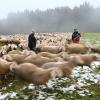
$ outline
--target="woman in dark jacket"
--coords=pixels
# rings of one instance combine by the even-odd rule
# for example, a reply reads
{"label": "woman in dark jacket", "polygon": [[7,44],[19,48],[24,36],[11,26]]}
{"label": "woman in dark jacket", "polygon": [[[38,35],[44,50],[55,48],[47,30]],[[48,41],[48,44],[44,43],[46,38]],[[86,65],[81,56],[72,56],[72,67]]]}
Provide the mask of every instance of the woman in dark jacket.
{"label": "woman in dark jacket", "polygon": [[74,29],[74,31],[72,35],[72,39],[73,43],[79,43],[81,35],[77,30],[78,29]]}
{"label": "woman in dark jacket", "polygon": [[28,40],[28,47],[31,49],[29,50],[34,50],[36,47],[36,39],[34,35],[35,35],[35,31],[32,30],[32,33],[29,35]]}

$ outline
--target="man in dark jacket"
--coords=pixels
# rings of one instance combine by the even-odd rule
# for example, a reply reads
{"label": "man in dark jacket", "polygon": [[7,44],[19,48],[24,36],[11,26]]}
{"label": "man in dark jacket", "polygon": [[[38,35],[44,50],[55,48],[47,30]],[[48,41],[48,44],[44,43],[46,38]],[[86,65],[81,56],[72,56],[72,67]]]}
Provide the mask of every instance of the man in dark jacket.
{"label": "man in dark jacket", "polygon": [[77,30],[78,29],[74,29],[74,31],[72,35],[72,39],[73,43],[79,43],[81,35]]}
{"label": "man in dark jacket", "polygon": [[35,35],[35,31],[33,29],[32,32],[29,36],[28,39],[28,46],[30,49],[31,50],[35,50],[36,46],[36,39],[34,35]]}

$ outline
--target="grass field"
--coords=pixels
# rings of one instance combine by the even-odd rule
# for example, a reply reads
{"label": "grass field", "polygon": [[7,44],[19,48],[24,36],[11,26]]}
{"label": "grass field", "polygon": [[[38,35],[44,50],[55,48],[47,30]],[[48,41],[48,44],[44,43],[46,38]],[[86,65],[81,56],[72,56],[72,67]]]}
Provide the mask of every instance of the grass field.
{"label": "grass field", "polygon": [[90,42],[92,44],[99,44],[100,42],[100,33],[86,33],[82,36],[82,40],[84,40],[86,42]]}
{"label": "grass field", "polygon": [[[49,88],[45,87],[46,86],[41,86],[36,90],[34,89],[34,85],[30,84],[26,82],[18,81],[14,81],[10,83],[5,86],[0,88],[0,100],[4,100],[2,98],[5,96],[7,100],[100,100],[100,66],[99,66],[95,68],[95,73],[94,73],[89,69],[87,67],[83,69],[83,71],[82,72],[80,68],[77,68],[74,70],[76,74],[74,75],[74,79],[77,80],[77,83],[74,82],[66,78],[59,79],[53,80],[49,80],[51,81],[47,84]],[[81,37],[82,41],[86,42],[90,42],[92,44],[100,44],[100,33],[86,33]],[[34,95],[34,90],[36,93],[36,95]]]}

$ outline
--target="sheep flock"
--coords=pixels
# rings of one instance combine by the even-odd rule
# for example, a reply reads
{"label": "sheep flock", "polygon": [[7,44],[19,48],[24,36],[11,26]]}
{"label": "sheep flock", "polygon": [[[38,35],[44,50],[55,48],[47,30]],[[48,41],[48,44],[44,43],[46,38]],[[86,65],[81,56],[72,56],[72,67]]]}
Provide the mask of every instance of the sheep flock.
{"label": "sheep flock", "polygon": [[[85,42],[83,38],[82,37],[79,44],[73,43],[71,41],[71,33],[36,33],[36,37],[37,41],[36,50],[34,51],[29,50],[28,46],[27,45],[28,39],[27,41],[28,35],[19,34],[15,35],[0,35],[0,88],[1,88],[8,85],[8,83],[12,82],[15,80],[21,81],[22,80],[27,82],[30,84],[34,84],[35,86],[40,85],[45,85],[47,88],[48,81],[52,80],[61,79],[71,80],[74,83],[78,81],[73,76],[73,70],[76,68],[80,68],[81,70],[80,69],[81,73],[84,69],[84,68],[91,69],[89,70],[93,71],[93,67],[91,66],[92,62],[96,61],[100,62],[100,43],[98,44],[92,44],[89,42]],[[97,66],[100,67],[100,65]]]}

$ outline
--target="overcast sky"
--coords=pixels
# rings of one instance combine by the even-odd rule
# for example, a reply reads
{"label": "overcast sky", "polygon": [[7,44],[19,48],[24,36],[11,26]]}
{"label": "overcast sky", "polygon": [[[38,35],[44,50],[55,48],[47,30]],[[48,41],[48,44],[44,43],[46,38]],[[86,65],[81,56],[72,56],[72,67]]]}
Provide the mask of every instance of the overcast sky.
{"label": "overcast sky", "polygon": [[45,10],[49,8],[52,8],[64,6],[68,6],[72,8],[75,6],[79,6],[81,4],[86,1],[87,2],[88,2],[95,7],[99,7],[100,5],[100,0],[0,0],[0,19],[5,18],[9,12],[11,12],[24,11],[25,9],[34,10],[36,9]]}

